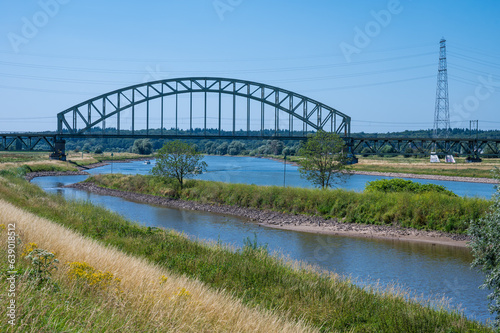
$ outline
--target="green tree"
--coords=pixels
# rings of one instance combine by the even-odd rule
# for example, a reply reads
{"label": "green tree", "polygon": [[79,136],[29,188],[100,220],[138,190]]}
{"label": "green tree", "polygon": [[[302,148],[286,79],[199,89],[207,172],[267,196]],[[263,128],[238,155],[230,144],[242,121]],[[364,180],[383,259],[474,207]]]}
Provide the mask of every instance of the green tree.
{"label": "green tree", "polygon": [[179,140],[175,140],[167,143],[157,152],[156,163],[152,170],[153,175],[166,179],[177,179],[179,187],[182,191],[184,179],[190,177],[199,172],[206,170],[206,163],[202,161],[203,157],[195,148],[194,146]]}
{"label": "green tree", "polygon": [[229,155],[237,155],[241,153],[245,148],[245,144],[240,141],[233,141],[228,147],[228,151]]}
{"label": "green tree", "polygon": [[153,151],[153,145],[150,139],[137,139],[139,140],[135,140],[131,150],[132,153],[143,155],[148,155],[152,153]]}
{"label": "green tree", "polygon": [[[497,186],[497,191],[493,197],[494,203],[490,212],[483,218],[477,221],[471,221],[468,231],[473,240],[469,243],[474,257],[472,264],[473,267],[479,267],[486,275],[485,283],[480,288],[487,288],[492,291],[488,296],[490,303],[490,312],[496,314],[495,322],[495,326],[500,329],[500,236],[500,186]],[[500,179],[500,170],[496,168],[495,173],[497,179]]]}
{"label": "green tree", "polygon": [[344,141],[335,133],[329,133],[320,131],[309,137],[299,151],[299,154],[302,158],[298,161],[301,177],[305,178],[315,185],[324,188],[333,186],[334,182],[341,180],[345,176],[349,174],[346,171],[346,156],[343,152],[345,145]]}
{"label": "green tree", "polygon": [[95,147],[94,152],[96,154],[101,154],[103,153],[103,149],[102,145],[99,145]]}
{"label": "green tree", "polygon": [[82,149],[85,153],[89,153],[91,149],[91,145],[89,143],[85,143]]}
{"label": "green tree", "polygon": [[228,150],[229,145],[228,144],[227,142],[222,142],[217,148],[217,153],[220,155],[226,155]]}

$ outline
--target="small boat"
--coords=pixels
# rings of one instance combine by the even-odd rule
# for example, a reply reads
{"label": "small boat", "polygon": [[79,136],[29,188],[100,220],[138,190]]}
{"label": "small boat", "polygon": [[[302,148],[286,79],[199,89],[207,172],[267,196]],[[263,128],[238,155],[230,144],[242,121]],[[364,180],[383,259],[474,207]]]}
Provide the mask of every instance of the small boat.
{"label": "small boat", "polygon": [[143,164],[148,165],[152,163],[148,160],[147,160],[143,162],[145,163]]}

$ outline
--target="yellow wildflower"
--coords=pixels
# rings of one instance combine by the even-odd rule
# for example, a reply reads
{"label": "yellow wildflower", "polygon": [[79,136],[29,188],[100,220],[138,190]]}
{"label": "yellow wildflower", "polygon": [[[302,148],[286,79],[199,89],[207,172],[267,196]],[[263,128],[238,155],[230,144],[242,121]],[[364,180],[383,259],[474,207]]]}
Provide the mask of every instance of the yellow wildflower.
{"label": "yellow wildflower", "polygon": [[160,278],[160,285],[162,285],[166,283],[168,279],[169,278],[164,275],[163,274]]}
{"label": "yellow wildflower", "polygon": [[32,242],[27,244],[24,247],[24,249],[21,255],[21,257],[25,257],[31,253],[34,250],[38,248],[38,245],[35,243]]}

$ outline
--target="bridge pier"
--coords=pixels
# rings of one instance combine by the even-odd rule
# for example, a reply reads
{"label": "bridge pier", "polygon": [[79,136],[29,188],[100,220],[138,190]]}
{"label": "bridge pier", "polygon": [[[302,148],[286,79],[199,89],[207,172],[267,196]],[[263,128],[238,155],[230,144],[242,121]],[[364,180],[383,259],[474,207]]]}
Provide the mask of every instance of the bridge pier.
{"label": "bridge pier", "polygon": [[65,140],[56,138],[54,142],[54,152],[50,155],[50,159],[66,161],[65,146],[66,141]]}

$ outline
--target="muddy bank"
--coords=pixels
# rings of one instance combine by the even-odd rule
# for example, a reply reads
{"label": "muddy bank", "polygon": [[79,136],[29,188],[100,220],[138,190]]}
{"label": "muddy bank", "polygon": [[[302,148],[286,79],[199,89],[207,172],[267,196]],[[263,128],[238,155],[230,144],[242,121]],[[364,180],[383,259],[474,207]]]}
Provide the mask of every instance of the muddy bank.
{"label": "muddy bank", "polygon": [[384,226],[343,223],[336,219],[326,219],[314,216],[286,214],[270,211],[264,211],[256,209],[231,206],[206,204],[192,201],[187,201],[148,195],[103,188],[91,183],[76,183],[65,187],[75,188],[103,195],[115,196],[134,201],[173,208],[202,211],[226,215],[242,217],[256,222],[263,226],[282,229],[313,233],[318,233],[344,236],[387,239],[405,241],[411,241],[462,247],[466,247],[469,238],[465,235],[458,235],[435,231],[424,231],[394,226]]}

